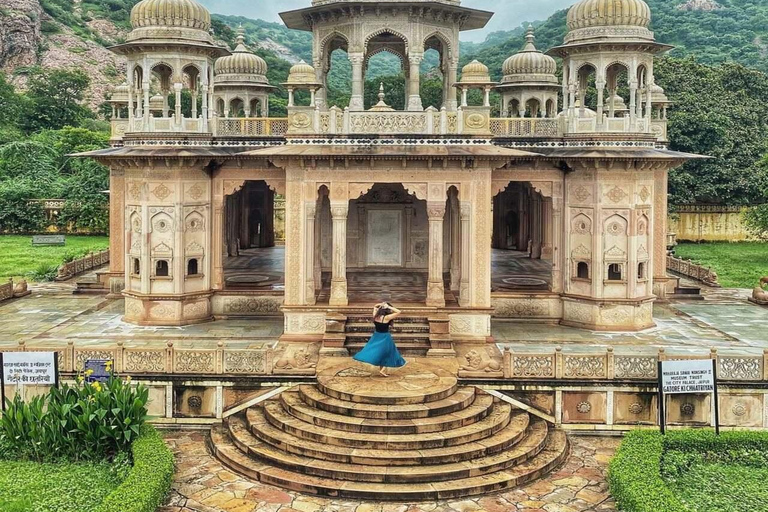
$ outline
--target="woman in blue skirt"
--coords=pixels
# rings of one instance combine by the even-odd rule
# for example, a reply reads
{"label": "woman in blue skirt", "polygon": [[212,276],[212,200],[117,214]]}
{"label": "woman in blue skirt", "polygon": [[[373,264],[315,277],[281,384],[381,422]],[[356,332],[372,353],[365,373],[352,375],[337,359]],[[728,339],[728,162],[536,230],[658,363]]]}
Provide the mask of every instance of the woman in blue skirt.
{"label": "woman in blue skirt", "polygon": [[389,331],[392,321],[400,315],[401,311],[388,303],[384,302],[374,305],[373,314],[373,319],[375,331],[363,349],[354,356],[355,360],[381,367],[379,373],[385,377],[389,376],[386,372],[386,368],[398,368],[407,364],[400,354]]}

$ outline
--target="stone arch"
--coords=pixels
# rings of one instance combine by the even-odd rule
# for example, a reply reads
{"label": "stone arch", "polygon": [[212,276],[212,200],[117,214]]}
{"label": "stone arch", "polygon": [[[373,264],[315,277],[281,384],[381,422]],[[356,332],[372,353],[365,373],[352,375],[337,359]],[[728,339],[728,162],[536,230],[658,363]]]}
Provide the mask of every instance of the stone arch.
{"label": "stone arch", "polygon": [[400,32],[387,27],[383,27],[373,31],[368,34],[364,39],[364,50],[367,54],[369,43],[377,37],[387,34],[389,34],[398,38],[401,39],[405,46],[405,52],[407,56],[410,45],[410,39]]}
{"label": "stone arch", "polygon": [[[350,37],[345,34],[337,30],[334,30],[320,41],[319,49],[320,57],[326,60],[330,58],[330,54],[335,50],[340,48],[344,49],[349,54]],[[332,46],[328,51],[328,46],[338,39],[342,40],[345,44],[334,47]]]}
{"label": "stone arch", "polygon": [[571,225],[573,233],[584,234],[592,234],[592,221],[587,215],[583,213],[578,213],[572,220]]}
{"label": "stone arch", "polygon": [[618,213],[614,213],[604,220],[604,233],[614,236],[626,236],[628,233],[628,229],[629,223],[626,217]]}
{"label": "stone arch", "polygon": [[173,219],[168,213],[164,212],[159,212],[152,216],[150,220],[151,233],[162,233],[173,232],[174,228],[174,224]]}
{"label": "stone arch", "polygon": [[424,37],[422,46],[425,51],[429,48],[434,49],[440,52],[440,49],[435,47],[429,46],[429,41],[433,38],[437,40],[443,45],[443,48],[447,53],[441,57],[446,58],[450,59],[453,55],[454,50],[453,46],[449,37],[445,35],[442,31],[438,30],[434,30],[425,37]]}
{"label": "stone arch", "polygon": [[380,47],[366,54],[364,62],[366,67],[371,58],[379,54],[384,53],[389,53],[397,57],[401,61],[401,66],[405,65],[406,56],[397,51],[396,49],[388,47]]}
{"label": "stone arch", "polygon": [[184,224],[184,228],[185,232],[190,232],[205,231],[205,220],[201,213],[197,211],[191,211],[185,218]]}

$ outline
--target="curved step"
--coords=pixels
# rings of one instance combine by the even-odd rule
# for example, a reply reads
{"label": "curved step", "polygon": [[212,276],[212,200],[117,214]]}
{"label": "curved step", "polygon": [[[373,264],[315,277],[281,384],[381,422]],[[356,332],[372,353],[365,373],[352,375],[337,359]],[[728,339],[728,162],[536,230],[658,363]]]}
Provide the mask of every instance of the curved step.
{"label": "curved step", "polygon": [[300,420],[289,414],[278,401],[268,401],[263,406],[264,415],[273,426],[299,438],[327,443],[332,445],[365,448],[394,449],[419,449],[443,447],[484,439],[494,434],[506,426],[510,420],[511,407],[508,403],[498,402],[494,403],[491,412],[483,419],[475,423],[440,433],[436,432],[420,434],[373,434],[337,431],[320,427]]}
{"label": "curved step", "polygon": [[373,500],[395,500],[404,502],[422,500],[448,499],[496,491],[530,482],[557,467],[566,458],[568,443],[564,432],[557,430],[549,432],[544,448],[537,456],[513,468],[484,475],[431,483],[391,483],[355,482],[319,477],[291,471],[268,464],[259,463],[239,450],[227,434],[225,427],[217,426],[212,429],[210,441],[212,451],[217,458],[234,471],[261,482],[305,493],[334,497]]}
{"label": "curved step", "polygon": [[390,419],[395,420],[402,419],[423,418],[453,413],[469,406],[475,400],[475,387],[459,387],[454,394],[441,400],[419,404],[383,405],[358,403],[333,397],[325,394],[312,385],[299,385],[299,392],[303,401],[309,406],[329,412],[346,416],[379,419]]}
{"label": "curved step", "polygon": [[[434,465],[422,465],[402,466],[349,464],[316,459],[284,452],[255,438],[248,430],[245,420],[240,415],[229,419],[228,429],[230,437],[242,452],[247,453],[259,460],[291,471],[340,480],[392,483],[415,483],[432,482],[483,475],[505,469],[534,457],[543,449],[548,432],[547,424],[538,419],[533,422],[526,433],[526,437],[512,449],[500,453],[462,462]],[[388,459],[384,453],[383,462]]]}
{"label": "curved step", "polygon": [[374,448],[358,448],[347,446],[338,446],[296,437],[275,427],[269,423],[261,410],[257,408],[249,408],[246,413],[246,423],[254,437],[281,450],[294,454],[333,462],[373,465],[411,465],[422,464],[426,465],[459,462],[498,453],[513,446],[522,439],[529,425],[530,416],[522,411],[514,410],[511,415],[509,424],[491,437],[476,441],[445,447],[416,450],[388,450],[378,446]]}
{"label": "curved step", "polygon": [[391,420],[351,417],[318,409],[306,404],[302,399],[298,391],[291,390],[281,393],[280,399],[285,410],[295,417],[305,422],[322,427],[349,432],[356,432],[380,434],[408,434],[438,432],[457,428],[477,422],[489,414],[494,401],[493,397],[484,393],[476,395],[474,402],[469,406],[454,413],[423,418]]}

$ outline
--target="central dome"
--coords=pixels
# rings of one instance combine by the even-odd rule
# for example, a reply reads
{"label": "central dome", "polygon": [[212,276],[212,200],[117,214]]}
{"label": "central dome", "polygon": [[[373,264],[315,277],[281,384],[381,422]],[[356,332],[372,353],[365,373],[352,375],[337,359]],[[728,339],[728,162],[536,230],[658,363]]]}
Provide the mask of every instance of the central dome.
{"label": "central dome", "polygon": [[535,39],[533,27],[529,27],[526,34],[526,43],[522,50],[510,57],[503,63],[502,70],[505,77],[504,81],[510,81],[514,75],[550,75],[554,77],[557,68],[555,60],[552,57],[545,55],[535,47],[534,42]]}
{"label": "central dome", "polygon": [[203,6],[195,0],[142,0],[133,7],[130,18],[133,29],[149,27],[175,27],[202,30],[208,32],[211,27],[211,19],[210,12]]}
{"label": "central dome", "polygon": [[631,26],[648,28],[651,20],[651,12],[649,6],[642,0],[582,0],[569,9],[567,17],[567,26],[569,31],[590,27],[607,26]]}
{"label": "central dome", "polygon": [[215,75],[227,74],[248,75],[253,75],[261,79],[260,81],[266,82],[267,80],[265,76],[268,68],[266,62],[260,57],[249,51],[245,44],[244,30],[241,27],[238,31],[237,41],[237,45],[232,55],[217,59],[215,66]]}

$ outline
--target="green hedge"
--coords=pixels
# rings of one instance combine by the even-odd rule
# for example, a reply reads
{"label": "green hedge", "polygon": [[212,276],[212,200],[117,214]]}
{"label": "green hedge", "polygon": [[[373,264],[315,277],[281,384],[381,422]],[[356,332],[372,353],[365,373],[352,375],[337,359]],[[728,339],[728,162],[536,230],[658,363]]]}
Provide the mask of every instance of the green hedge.
{"label": "green hedge", "polygon": [[142,428],[140,436],[133,443],[131,448],[134,464],[128,476],[119,487],[106,498],[99,508],[99,512],[154,512],[162,503],[170,488],[174,469],[174,459],[172,453],[156,429],[150,425],[145,424]]}
{"label": "green hedge", "polygon": [[609,482],[611,493],[621,510],[636,512],[689,512],[667,486],[661,476],[660,469],[664,448],[664,440],[662,435],[655,431],[641,430],[628,433],[616,453],[609,466]]}
{"label": "green hedge", "polygon": [[711,430],[697,429],[669,431],[664,437],[657,431],[633,431],[627,434],[609,466],[609,480],[610,490],[620,509],[629,512],[692,512],[672,491],[662,477],[662,473],[671,477],[698,462],[736,463],[757,467],[765,467],[768,462],[768,432],[744,431],[727,431],[718,436]]}

